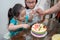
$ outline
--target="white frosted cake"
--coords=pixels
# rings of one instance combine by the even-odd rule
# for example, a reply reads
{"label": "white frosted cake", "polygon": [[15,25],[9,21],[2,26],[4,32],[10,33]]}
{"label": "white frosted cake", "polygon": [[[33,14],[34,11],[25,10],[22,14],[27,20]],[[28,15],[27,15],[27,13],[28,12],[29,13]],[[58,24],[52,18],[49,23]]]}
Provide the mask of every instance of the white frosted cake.
{"label": "white frosted cake", "polygon": [[32,36],[33,35],[42,36],[48,33],[46,33],[47,31],[47,30],[46,26],[45,26],[42,24],[34,24],[31,29]]}

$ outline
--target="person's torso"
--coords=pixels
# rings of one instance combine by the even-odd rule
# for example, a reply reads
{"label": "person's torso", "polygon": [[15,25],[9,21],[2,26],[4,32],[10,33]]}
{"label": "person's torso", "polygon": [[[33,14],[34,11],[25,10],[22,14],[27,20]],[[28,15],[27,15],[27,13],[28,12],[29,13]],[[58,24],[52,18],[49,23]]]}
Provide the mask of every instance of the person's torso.
{"label": "person's torso", "polygon": [[[36,14],[34,14],[33,17],[32,22],[28,23],[29,24],[33,24],[39,21],[40,19],[40,17]],[[26,15],[28,15],[30,17],[29,15],[31,11],[31,9],[26,9]]]}

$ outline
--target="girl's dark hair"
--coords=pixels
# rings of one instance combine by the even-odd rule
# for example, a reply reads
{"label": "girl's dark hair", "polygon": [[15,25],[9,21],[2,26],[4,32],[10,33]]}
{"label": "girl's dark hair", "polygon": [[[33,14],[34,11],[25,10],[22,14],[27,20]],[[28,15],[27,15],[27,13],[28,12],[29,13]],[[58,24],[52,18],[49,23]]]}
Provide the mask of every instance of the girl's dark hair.
{"label": "girl's dark hair", "polygon": [[[26,3],[26,0],[25,1],[25,8],[28,9],[29,9],[29,8]],[[36,0],[36,4],[38,1],[39,0]]]}
{"label": "girl's dark hair", "polygon": [[10,20],[14,17],[18,17],[21,11],[24,7],[20,4],[15,4],[15,6],[14,7],[9,9],[8,14],[9,24],[10,22]]}

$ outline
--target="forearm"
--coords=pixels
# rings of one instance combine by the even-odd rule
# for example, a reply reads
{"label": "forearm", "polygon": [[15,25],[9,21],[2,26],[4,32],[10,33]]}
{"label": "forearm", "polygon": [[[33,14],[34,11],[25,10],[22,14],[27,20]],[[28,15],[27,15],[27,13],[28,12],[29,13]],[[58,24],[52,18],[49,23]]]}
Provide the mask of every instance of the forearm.
{"label": "forearm", "polygon": [[45,11],[45,14],[50,14],[60,11],[60,0],[56,5]]}
{"label": "forearm", "polygon": [[9,25],[8,29],[11,30],[16,30],[20,28],[22,28],[22,24],[18,25],[14,25],[13,24]]}

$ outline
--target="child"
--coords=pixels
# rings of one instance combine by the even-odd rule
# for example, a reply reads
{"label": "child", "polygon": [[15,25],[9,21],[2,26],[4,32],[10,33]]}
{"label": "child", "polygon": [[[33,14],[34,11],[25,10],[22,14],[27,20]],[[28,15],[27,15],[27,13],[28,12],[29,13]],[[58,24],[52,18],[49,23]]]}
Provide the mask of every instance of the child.
{"label": "child", "polygon": [[[40,21],[40,18],[38,17],[38,14],[34,14],[35,13],[34,10],[33,10],[36,4],[37,4],[37,0],[25,0],[25,6],[26,6],[26,15],[28,15],[29,19],[30,22],[28,24],[30,24],[31,25],[37,22]],[[33,11],[32,10],[33,10]],[[31,11],[32,11],[32,12]]]}
{"label": "child", "polygon": [[[29,26],[28,24],[23,24],[21,23],[25,20],[25,16],[26,12],[25,14],[25,8],[20,4],[15,4],[15,6],[14,7],[9,9],[8,13],[9,23],[8,29],[9,29],[11,35],[10,36],[12,37],[19,33],[20,32],[25,28],[27,29]],[[21,24],[18,24],[18,20],[20,23]]]}
{"label": "child", "polygon": [[[50,7],[48,2],[47,1],[49,0],[25,0],[26,10],[26,14],[31,16],[28,17],[32,18],[33,15],[32,23],[30,24],[33,24],[37,22],[41,21],[45,18],[44,17],[39,15],[40,14],[36,14],[38,13],[38,8],[40,11],[44,10],[43,11],[49,8]],[[45,19],[49,19],[49,15],[47,15],[46,14]],[[41,9],[42,10],[40,10],[40,9]]]}

